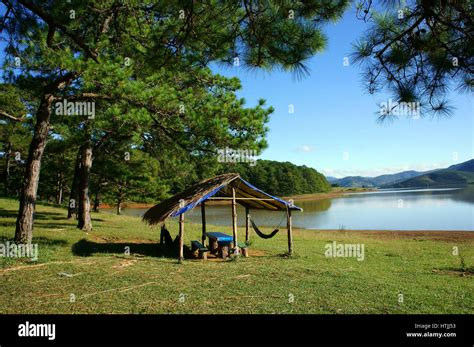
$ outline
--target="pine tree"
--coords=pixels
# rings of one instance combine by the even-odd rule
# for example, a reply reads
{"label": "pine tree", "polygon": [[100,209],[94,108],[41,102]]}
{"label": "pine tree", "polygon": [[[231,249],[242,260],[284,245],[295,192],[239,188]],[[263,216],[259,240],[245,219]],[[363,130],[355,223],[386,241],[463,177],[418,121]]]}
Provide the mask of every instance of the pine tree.
{"label": "pine tree", "polygon": [[380,109],[379,121],[396,118],[399,114],[397,104],[403,102],[422,109],[415,113],[406,114],[418,116],[431,115],[448,117],[452,115],[453,108],[447,99],[448,92],[454,89],[459,92],[472,92],[474,84],[474,50],[472,12],[472,4],[469,0],[453,1],[424,0],[420,1],[383,1],[379,7],[370,0],[362,0],[357,5],[359,18],[371,24],[364,36],[354,46],[353,61],[363,65],[365,86],[370,93],[388,90],[394,98],[393,106],[386,105]]}
{"label": "pine tree", "polygon": [[[196,67],[206,67],[212,60],[267,69],[278,67],[302,73],[306,71],[304,61],[324,48],[325,40],[319,27],[322,23],[339,17],[349,1],[324,2],[314,1],[295,3],[289,1],[269,2],[166,2],[158,1],[150,3],[132,2],[118,2],[110,0],[82,2],[77,1],[65,2],[26,0],[1,0],[6,9],[2,22],[2,35],[8,43],[6,47],[4,80],[23,85],[23,89],[36,92],[37,108],[34,114],[35,126],[26,166],[15,237],[17,242],[32,242],[33,216],[42,159],[51,125],[51,117],[55,102],[63,100],[109,100],[114,108],[120,109],[120,104],[126,103],[136,109],[135,116],[156,118],[156,126],[162,130],[164,136],[174,137],[172,127],[177,99],[173,101],[173,89],[158,95],[160,83],[158,76],[165,71],[194,73]],[[90,166],[92,154],[87,139],[82,157],[83,165]],[[84,184],[87,175],[82,175],[81,196],[87,195]],[[149,80],[138,71],[156,72]],[[197,116],[193,126],[207,124],[208,119],[199,121]],[[175,85],[179,86],[182,81],[177,80]],[[143,101],[148,92],[148,100]],[[169,128],[163,126],[168,121]],[[198,131],[192,136],[200,136]]]}

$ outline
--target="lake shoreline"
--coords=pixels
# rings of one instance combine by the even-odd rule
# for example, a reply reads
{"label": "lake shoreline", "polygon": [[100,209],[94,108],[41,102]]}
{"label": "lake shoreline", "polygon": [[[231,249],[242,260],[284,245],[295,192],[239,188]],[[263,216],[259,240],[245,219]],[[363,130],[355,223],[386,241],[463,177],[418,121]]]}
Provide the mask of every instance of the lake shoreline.
{"label": "lake shoreline", "polygon": [[373,236],[381,238],[428,238],[432,240],[449,241],[468,240],[474,240],[474,231],[456,230],[362,230],[357,230],[319,229],[307,229],[299,228],[294,230],[309,232],[307,231],[322,232],[324,233],[329,232],[339,235],[347,236],[347,234],[353,234],[359,236]]}
{"label": "lake shoreline", "polygon": [[338,188],[332,191],[321,193],[315,193],[296,195],[288,196],[286,197],[281,197],[286,200],[292,199],[295,201],[318,200],[334,198],[342,197],[346,195],[350,195],[359,193],[372,192],[379,191],[375,188]]}
{"label": "lake shoreline", "polygon": [[[329,192],[314,193],[295,195],[281,197],[282,199],[287,200],[292,199],[296,201],[314,200],[318,200],[341,197],[347,195],[356,193],[371,192],[379,190],[375,188],[337,188]],[[147,203],[130,202],[122,204],[122,209],[128,208],[139,209],[150,208],[156,205],[155,203]],[[99,204],[99,209],[116,209],[116,206],[109,204]],[[208,201],[207,204],[211,205],[230,204],[230,202],[224,201]]]}
{"label": "lake shoreline", "polygon": [[[462,238],[474,239],[474,230],[461,230],[449,229],[445,230],[427,229],[422,229],[418,230],[414,229],[409,229],[405,230],[401,229],[354,229],[316,228],[293,227],[293,231],[300,232],[322,232],[324,233],[329,232],[338,235],[344,235],[349,233],[357,235],[393,237],[397,236],[402,237],[412,237],[416,236],[418,237],[422,236],[437,237],[443,239],[464,239]],[[272,227],[263,225],[259,226],[261,230],[273,231]],[[210,224],[211,226],[216,227],[231,228],[231,226],[216,225]],[[238,226],[239,230],[245,229],[245,225],[239,223]],[[130,217],[141,218],[137,216],[123,215]],[[280,231],[286,231],[285,227],[283,226]],[[104,212],[108,214],[116,214],[109,212]],[[200,224],[198,223],[194,223],[190,221],[191,224]],[[112,211],[114,209],[105,209]]]}
{"label": "lake shoreline", "polygon": [[[393,190],[357,189],[347,189],[335,188],[331,192],[291,196],[284,199],[293,199],[295,205],[303,208],[303,213],[295,213],[292,227],[310,230],[362,230],[407,231],[416,230],[419,234],[425,230],[473,232],[474,228],[472,217],[472,209],[474,201],[474,190],[464,189]],[[224,227],[230,223],[230,200],[209,203],[207,213],[208,223]],[[256,209],[251,213],[257,225],[284,228],[286,220],[283,212],[263,211]],[[124,207],[123,214],[137,216],[141,216],[152,206],[145,204],[129,204]],[[198,223],[202,222],[199,209],[188,212],[187,220]],[[245,225],[244,210],[239,206],[238,219],[239,227]],[[115,209],[102,209],[103,212],[114,213]]]}

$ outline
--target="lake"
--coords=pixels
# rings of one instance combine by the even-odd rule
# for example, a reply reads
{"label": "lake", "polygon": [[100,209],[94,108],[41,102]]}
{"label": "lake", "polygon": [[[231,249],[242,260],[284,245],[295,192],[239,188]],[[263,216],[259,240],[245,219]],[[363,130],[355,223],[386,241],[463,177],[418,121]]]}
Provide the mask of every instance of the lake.
{"label": "lake", "polygon": [[[474,187],[464,188],[393,190],[386,190],[349,194],[342,197],[316,200],[295,201],[296,205],[303,208],[304,212],[293,212],[293,223],[295,228],[318,229],[386,230],[455,230],[474,231]],[[276,212],[251,210],[252,218],[258,226],[268,226],[273,228],[286,227],[286,219],[285,212]],[[211,224],[231,226],[231,205],[208,205],[206,209],[207,222]],[[186,219],[197,223],[201,222],[200,208],[196,208],[186,214]],[[124,209],[123,213],[129,215],[142,216],[146,209]],[[241,226],[245,225],[245,210],[239,206],[238,211],[238,222]]]}

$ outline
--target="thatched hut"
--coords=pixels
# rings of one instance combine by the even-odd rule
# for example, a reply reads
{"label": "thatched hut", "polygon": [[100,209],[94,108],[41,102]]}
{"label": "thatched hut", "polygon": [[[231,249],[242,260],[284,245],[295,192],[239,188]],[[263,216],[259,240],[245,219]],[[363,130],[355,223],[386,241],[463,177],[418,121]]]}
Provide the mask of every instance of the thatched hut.
{"label": "thatched hut", "polygon": [[303,211],[300,207],[295,206],[291,201],[286,201],[264,192],[243,179],[236,173],[228,173],[204,180],[190,187],[184,191],[156,205],[148,210],[143,216],[143,220],[151,225],[164,223],[167,218],[179,216],[179,260],[183,259],[184,216],[186,212],[192,209],[200,204],[202,217],[202,244],[205,245],[206,237],[206,225],[205,202],[209,200],[231,200],[232,204],[232,218],[233,242],[234,252],[238,254],[237,229],[237,220],[236,203],[242,205],[246,211],[246,242],[249,238],[250,209],[278,211],[286,211],[287,219],[288,253],[293,254],[292,229],[292,221],[291,210]]}

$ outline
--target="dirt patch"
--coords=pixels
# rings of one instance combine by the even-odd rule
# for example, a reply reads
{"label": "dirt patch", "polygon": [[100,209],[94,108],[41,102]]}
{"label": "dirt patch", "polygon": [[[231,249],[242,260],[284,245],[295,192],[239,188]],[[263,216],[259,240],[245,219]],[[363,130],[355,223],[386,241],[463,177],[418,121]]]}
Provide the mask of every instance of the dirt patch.
{"label": "dirt patch", "polygon": [[239,275],[233,278],[236,279],[246,279],[251,277],[251,276],[250,274],[247,274],[243,275]]}
{"label": "dirt patch", "polygon": [[91,241],[99,243],[117,243],[138,244],[159,244],[159,241],[155,240],[147,239],[131,238],[127,238],[125,239],[113,236],[105,236],[89,235],[88,240]]}
{"label": "dirt patch", "polygon": [[129,259],[131,260],[124,260],[118,264],[117,264],[111,267],[113,268],[122,268],[134,265],[138,260],[134,259]]}
{"label": "dirt patch", "polygon": [[25,270],[32,270],[39,269],[46,266],[60,264],[70,264],[74,263],[83,265],[88,264],[92,264],[95,262],[78,260],[74,260],[72,261],[52,261],[47,263],[43,263],[32,265],[28,265],[13,267],[2,269],[0,269],[0,274],[12,271]]}
{"label": "dirt patch", "polygon": [[261,257],[266,256],[266,253],[264,251],[257,249],[249,249],[249,257]]}
{"label": "dirt patch", "polygon": [[474,276],[474,270],[470,269],[464,271],[460,269],[436,269],[436,268],[432,270],[434,273],[448,275],[459,277],[470,277]]}

